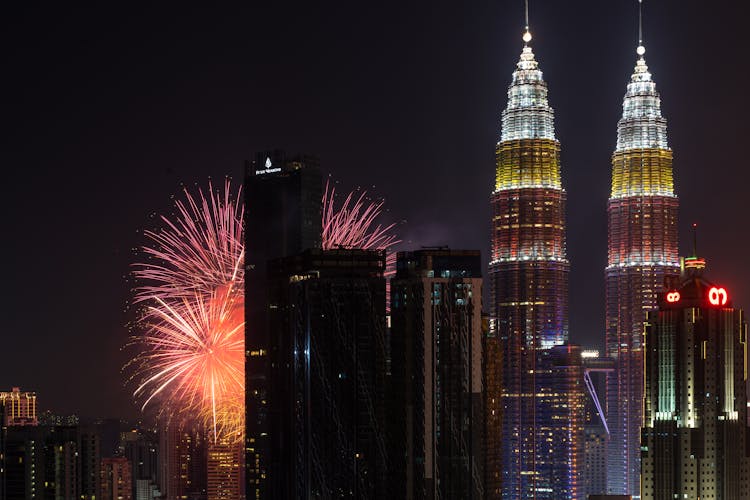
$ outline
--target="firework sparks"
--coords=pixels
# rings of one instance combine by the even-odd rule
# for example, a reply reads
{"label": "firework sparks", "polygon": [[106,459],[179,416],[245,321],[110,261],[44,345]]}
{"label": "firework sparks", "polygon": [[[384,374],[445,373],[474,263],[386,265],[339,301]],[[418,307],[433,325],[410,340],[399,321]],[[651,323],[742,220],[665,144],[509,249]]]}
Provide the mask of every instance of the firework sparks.
{"label": "firework sparks", "polygon": [[395,223],[384,226],[380,224],[375,224],[383,209],[384,201],[371,202],[366,198],[367,192],[363,191],[357,197],[354,191],[349,193],[340,207],[336,208],[335,197],[335,189],[327,181],[323,198],[322,245],[324,250],[339,248],[352,248],[386,250],[386,276],[390,277],[395,271],[396,255],[390,249],[401,241],[393,232]]}
{"label": "firework sparks", "polygon": [[[176,213],[173,219],[163,216],[161,230],[144,232],[150,243],[142,249],[148,261],[135,264],[134,274],[140,285],[135,290],[135,302],[144,308],[138,324],[140,333],[135,342],[142,348],[132,363],[136,385],[134,395],[144,409],[158,401],[162,412],[171,412],[173,417],[184,415],[201,418],[212,431],[214,439],[242,439],[244,432],[244,257],[243,210],[240,196],[233,197],[227,180],[223,193],[215,192],[210,183],[207,192],[199,189],[196,198],[185,188],[183,200],[175,201]],[[335,202],[335,189],[327,183],[323,200],[322,237],[323,249],[350,248],[388,250],[401,241],[392,233],[395,224],[384,225],[375,224],[385,204],[381,201],[370,202],[365,194],[349,193],[339,208]],[[386,277],[395,273],[395,253],[387,251]]]}
{"label": "firework sparks", "polygon": [[212,430],[214,438],[233,436],[241,440],[244,424],[244,246],[242,230],[242,208],[240,195],[233,199],[228,180],[222,194],[214,191],[210,183],[207,193],[199,189],[197,198],[184,189],[184,199],[175,203],[177,213],[174,220],[161,216],[164,227],[159,231],[149,231],[145,233],[151,244],[142,249],[150,260],[135,265],[134,274],[142,285],[135,289],[136,302],[145,307],[139,325],[141,333],[136,340],[141,349],[134,361],[136,385],[134,395],[144,409],[157,400],[163,412],[170,411],[173,418],[182,415],[203,419]]}

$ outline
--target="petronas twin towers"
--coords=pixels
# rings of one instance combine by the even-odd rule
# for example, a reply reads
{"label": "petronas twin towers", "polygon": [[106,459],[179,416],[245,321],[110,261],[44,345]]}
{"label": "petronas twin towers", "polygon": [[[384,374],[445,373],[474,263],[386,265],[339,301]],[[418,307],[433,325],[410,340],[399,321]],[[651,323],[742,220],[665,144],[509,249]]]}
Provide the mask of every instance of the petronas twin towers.
{"label": "petronas twin towers", "polygon": [[608,206],[608,265],[606,269],[606,355],[614,361],[615,371],[607,375],[606,412],[610,433],[607,448],[607,492],[585,492],[583,484],[583,447],[582,400],[570,398],[570,391],[584,391],[568,376],[569,388],[560,382],[561,374],[582,373],[582,366],[561,368],[557,352],[568,343],[568,285],[569,265],[566,253],[565,226],[566,193],[561,182],[560,145],[554,132],[554,113],[547,100],[547,85],[529,43],[532,36],[528,33],[508,91],[508,103],[502,114],[502,134],[496,148],[496,178],[492,201],[492,231],[490,273],[492,327],[502,352],[502,471],[500,499],[584,499],[586,493],[628,494],[640,498],[640,431],[643,409],[643,335],[646,312],[656,307],[658,295],[679,272],[677,248],[677,199],[673,191],[672,154],[667,142],[666,121],[661,114],[659,97],[644,58],[645,49],[639,45],[635,69],[624,96],[622,117],[617,126],[617,144],[612,157],[612,188]]}

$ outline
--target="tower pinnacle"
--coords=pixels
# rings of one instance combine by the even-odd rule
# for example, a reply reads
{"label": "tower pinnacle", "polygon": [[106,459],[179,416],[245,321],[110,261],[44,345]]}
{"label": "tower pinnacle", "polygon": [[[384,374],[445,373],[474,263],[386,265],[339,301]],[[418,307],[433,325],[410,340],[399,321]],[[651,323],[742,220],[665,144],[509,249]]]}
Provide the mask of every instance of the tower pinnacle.
{"label": "tower pinnacle", "polygon": [[525,31],[522,37],[525,44],[528,44],[532,39],[532,35],[530,31],[529,24],[529,15],[528,0],[525,0]]}
{"label": "tower pinnacle", "polygon": [[643,44],[642,18],[642,6],[643,0],[638,0],[639,13],[638,22],[639,22],[638,29],[638,46],[636,52],[640,57],[642,59],[644,55],[646,50]]}

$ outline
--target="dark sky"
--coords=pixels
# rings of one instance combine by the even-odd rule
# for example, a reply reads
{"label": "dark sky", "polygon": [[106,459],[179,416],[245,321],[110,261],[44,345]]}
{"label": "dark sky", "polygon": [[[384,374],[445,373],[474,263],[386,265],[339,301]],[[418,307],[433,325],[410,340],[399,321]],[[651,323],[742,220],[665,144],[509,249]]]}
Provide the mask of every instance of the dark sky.
{"label": "dark sky", "polygon": [[[255,151],[276,147],[319,155],[324,169],[348,187],[365,186],[386,199],[392,218],[407,220],[400,228],[407,247],[438,244],[481,249],[486,260],[489,243],[489,194],[493,187],[494,151],[507,85],[521,49],[522,1],[474,0],[459,2],[274,2],[242,9],[195,9],[158,2],[139,9],[127,3],[77,9],[66,4],[2,13],[3,157],[3,314],[0,386],[37,390],[42,408],[100,416],[135,414],[119,370],[128,356],[119,350],[126,340],[129,265],[154,212],[166,212],[181,183],[191,184],[229,175],[240,181],[243,161]],[[745,12],[738,12],[740,2],[692,2],[669,0],[645,5],[646,58],[663,98],[679,196],[682,253],[690,249],[690,222],[700,223],[700,253],[709,259],[711,279],[725,284],[738,305],[750,306],[750,267],[748,263],[748,42]],[[606,258],[606,201],[609,192],[610,160],[624,89],[635,62],[636,0],[539,1],[531,4],[533,46],[549,84],[562,151],[563,182],[568,192],[568,254],[571,261],[570,327],[572,340],[594,347],[603,345],[604,269]]]}

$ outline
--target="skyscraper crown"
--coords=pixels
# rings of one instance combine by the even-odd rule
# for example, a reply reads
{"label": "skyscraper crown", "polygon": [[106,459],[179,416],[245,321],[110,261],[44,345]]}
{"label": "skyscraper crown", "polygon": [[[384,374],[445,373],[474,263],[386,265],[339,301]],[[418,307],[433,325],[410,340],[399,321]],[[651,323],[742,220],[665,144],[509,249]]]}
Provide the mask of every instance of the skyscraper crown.
{"label": "skyscraper crown", "polygon": [[548,103],[547,94],[547,86],[530,45],[526,45],[523,49],[512,78],[512,82],[508,90],[508,103],[502,114],[502,126],[501,141],[524,139],[548,139],[555,140],[554,129],[554,112]]}
{"label": "skyscraper crown", "polygon": [[641,149],[652,148],[668,150],[667,133],[667,121],[661,114],[660,97],[642,54],[637,61],[623,100],[623,114],[618,123],[618,134],[616,151],[623,151],[631,149]]}

